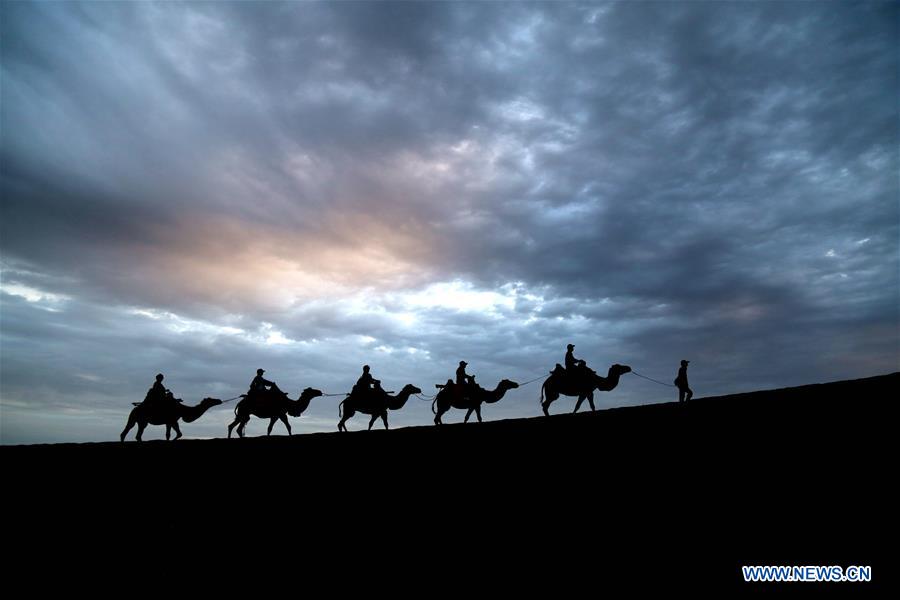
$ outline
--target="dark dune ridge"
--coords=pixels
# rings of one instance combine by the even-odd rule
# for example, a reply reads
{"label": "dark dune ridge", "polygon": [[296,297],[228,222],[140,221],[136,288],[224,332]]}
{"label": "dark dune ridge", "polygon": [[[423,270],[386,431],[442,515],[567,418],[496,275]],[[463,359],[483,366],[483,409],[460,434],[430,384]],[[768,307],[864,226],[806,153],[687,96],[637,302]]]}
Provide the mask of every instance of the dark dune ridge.
{"label": "dark dune ridge", "polygon": [[[887,411],[900,392],[900,372],[871,378],[662,404],[611,409],[590,413],[453,425],[259,438],[17,446],[1,447],[8,514],[24,515],[9,538],[24,546],[84,538],[84,534],[139,540],[189,537],[193,540],[287,539],[301,535],[318,561],[361,552],[377,561],[386,539],[416,547],[403,572],[456,555],[459,546],[502,558],[503,564],[575,571],[581,559],[594,570],[603,566],[576,551],[585,544],[596,552],[615,552],[619,566],[691,564],[667,573],[679,579],[739,583],[740,564],[876,564],[895,475],[890,458],[894,424]],[[183,511],[203,507],[203,518],[187,518]],[[143,521],[139,532],[128,526],[137,514]]]}

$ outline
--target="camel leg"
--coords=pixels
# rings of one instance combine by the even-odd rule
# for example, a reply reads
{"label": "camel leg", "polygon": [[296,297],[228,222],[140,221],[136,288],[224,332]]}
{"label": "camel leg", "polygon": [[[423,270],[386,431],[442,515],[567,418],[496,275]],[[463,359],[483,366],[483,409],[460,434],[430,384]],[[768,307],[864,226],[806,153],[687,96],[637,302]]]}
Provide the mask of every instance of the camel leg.
{"label": "camel leg", "polygon": [[587,397],[590,407],[592,412],[596,410],[594,403],[593,395],[592,391]]}
{"label": "camel leg", "polygon": [[436,425],[441,425],[442,423],[441,417],[446,411],[446,409],[442,408],[438,403],[436,415],[434,419],[435,426]]}
{"label": "camel leg", "polygon": [[343,416],[341,420],[338,425],[339,431],[348,431],[345,424],[347,420],[351,418],[355,413],[355,411],[346,410],[345,406],[345,411]]}
{"label": "camel leg", "polygon": [[368,426],[368,430],[371,430],[373,426],[374,423],[380,414],[376,413],[372,415]]}
{"label": "camel leg", "polygon": [[166,424],[166,432],[165,436],[167,441],[171,440],[170,439],[171,430],[171,426],[170,424]]}
{"label": "camel leg", "polygon": [[279,417],[271,417],[270,420],[267,430],[267,436],[271,435],[272,430],[278,418]]}
{"label": "camel leg", "polygon": [[478,422],[480,423],[482,422],[482,418],[480,410],[480,405],[475,407],[475,411]]}
{"label": "camel leg", "polygon": [[548,394],[545,401],[541,403],[542,409],[545,415],[546,416],[550,416],[549,409],[550,405],[560,396],[552,396]]}
{"label": "camel leg", "polygon": [[249,418],[241,421],[238,427],[237,431],[240,438],[244,438],[244,429],[249,420]]}
{"label": "camel leg", "polygon": [[136,423],[136,420],[131,414],[124,429],[120,435],[120,442],[124,442],[127,435]]}
{"label": "camel leg", "polygon": [[386,430],[388,430],[389,429],[387,417],[387,411],[385,411],[381,413],[381,417],[384,424]]}
{"label": "camel leg", "polygon": [[290,436],[292,432],[291,433],[291,428],[290,424],[286,415],[282,415],[281,414],[280,419],[284,424],[288,432],[289,437]]}
{"label": "camel leg", "polygon": [[579,395],[573,413],[577,413],[585,398],[585,396],[581,395]]}
{"label": "camel leg", "polygon": [[467,423],[471,415],[474,410],[474,408],[469,408],[464,418],[464,423]]}
{"label": "camel leg", "polygon": [[176,434],[174,440],[178,440],[182,437],[182,433],[179,426],[177,421],[170,426],[175,430]]}
{"label": "camel leg", "polygon": [[235,426],[239,424],[239,418],[236,417],[234,421],[228,426],[228,438],[230,439],[232,436],[232,431]]}
{"label": "camel leg", "polygon": [[138,441],[142,441],[142,435],[148,423],[144,422],[138,422],[138,430],[136,436],[136,440]]}

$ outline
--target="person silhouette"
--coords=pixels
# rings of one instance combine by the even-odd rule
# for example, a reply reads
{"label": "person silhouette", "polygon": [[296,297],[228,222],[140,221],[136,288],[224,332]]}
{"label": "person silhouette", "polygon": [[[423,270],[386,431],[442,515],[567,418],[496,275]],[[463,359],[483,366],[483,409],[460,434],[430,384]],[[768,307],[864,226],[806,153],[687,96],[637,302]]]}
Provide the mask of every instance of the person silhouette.
{"label": "person silhouette", "polygon": [[465,361],[460,361],[456,373],[456,379],[455,394],[457,398],[461,400],[464,395],[470,390],[474,388],[474,375],[470,375],[466,373],[466,367],[468,363]]}
{"label": "person silhouette", "polygon": [[274,382],[266,380],[263,376],[265,370],[261,368],[258,368],[256,377],[251,382],[248,395],[262,395],[267,389],[271,389],[275,385]]}
{"label": "person silhouette", "polygon": [[375,379],[371,374],[369,365],[363,365],[363,372],[354,387],[354,391],[365,394],[380,385],[380,381]]}
{"label": "person silhouette", "polygon": [[473,377],[466,373],[466,367],[468,363],[465,361],[460,361],[458,367],[456,371],[456,384],[459,386],[465,386],[470,384]]}
{"label": "person silhouette", "polygon": [[162,406],[165,402],[167,393],[171,393],[163,384],[164,376],[161,372],[155,376],[155,381],[145,397],[144,402],[151,406]]}
{"label": "person silhouette", "polygon": [[686,360],[681,360],[679,371],[674,383],[678,387],[679,393],[679,402],[684,402],[688,401],[692,398],[693,392],[688,386],[687,371],[688,365],[690,361]]}
{"label": "person silhouette", "polygon": [[565,357],[565,368],[568,375],[576,375],[580,373],[580,369],[584,368],[586,365],[585,361],[575,357],[573,352],[575,347],[573,344],[567,344],[567,351]]}

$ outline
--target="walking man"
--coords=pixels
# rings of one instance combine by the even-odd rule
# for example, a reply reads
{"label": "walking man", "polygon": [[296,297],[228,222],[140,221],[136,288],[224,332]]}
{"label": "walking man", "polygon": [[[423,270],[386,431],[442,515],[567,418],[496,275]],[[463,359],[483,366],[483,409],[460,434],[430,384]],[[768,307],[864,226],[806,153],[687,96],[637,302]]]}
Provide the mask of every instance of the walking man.
{"label": "walking man", "polygon": [[679,393],[679,402],[684,402],[689,401],[692,397],[693,393],[688,384],[687,371],[688,365],[690,361],[686,360],[681,360],[681,365],[676,379],[674,380],[674,384],[678,387]]}

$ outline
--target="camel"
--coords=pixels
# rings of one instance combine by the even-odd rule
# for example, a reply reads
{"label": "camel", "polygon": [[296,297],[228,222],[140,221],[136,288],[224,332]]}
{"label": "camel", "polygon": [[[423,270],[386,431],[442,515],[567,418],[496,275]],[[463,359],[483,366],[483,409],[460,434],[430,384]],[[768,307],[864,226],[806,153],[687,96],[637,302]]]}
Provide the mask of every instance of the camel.
{"label": "camel", "polygon": [[494,390],[487,390],[479,386],[469,395],[458,395],[454,389],[456,384],[451,380],[439,391],[432,404],[432,412],[436,415],[434,421],[437,426],[442,424],[441,416],[451,408],[467,409],[464,422],[467,422],[474,411],[479,423],[482,422],[481,409],[481,403],[497,403],[508,390],[518,388],[519,384],[507,379],[500,381]]}
{"label": "camel", "polygon": [[614,363],[609,369],[608,374],[606,378],[597,375],[595,371],[585,368],[585,376],[580,378],[572,378],[567,376],[561,366],[557,365],[557,369],[544,381],[541,391],[541,406],[545,415],[550,416],[548,409],[551,403],[558,399],[560,395],[574,396],[578,397],[573,414],[577,412],[586,398],[592,411],[596,410],[593,400],[593,390],[604,391],[611,391],[618,385],[620,375],[631,372],[631,367]]}
{"label": "camel", "polygon": [[222,404],[221,400],[213,398],[205,398],[196,406],[185,406],[179,401],[167,402],[161,405],[154,403],[136,403],[130,414],[125,428],[120,435],[120,441],[124,442],[129,431],[137,424],[138,428],[136,436],[136,441],[142,441],[142,434],[148,424],[166,426],[166,440],[170,440],[170,433],[173,428],[176,432],[175,440],[181,438],[182,434],[178,425],[179,420],[189,423],[199,419],[209,408]]}
{"label": "camel", "polygon": [[339,404],[339,415],[341,419],[338,425],[339,431],[347,431],[345,423],[357,412],[372,415],[367,429],[371,430],[376,418],[381,417],[386,430],[389,429],[387,417],[387,410],[398,410],[403,407],[411,395],[421,393],[421,389],[409,383],[395,396],[390,395],[378,386],[375,389],[352,393]]}
{"label": "camel", "polygon": [[281,420],[286,427],[289,435],[291,435],[291,426],[286,416],[299,417],[308,407],[312,398],[322,396],[323,392],[309,387],[303,390],[297,400],[292,400],[274,384],[264,397],[243,395],[234,410],[235,419],[228,427],[228,438],[231,438],[232,431],[236,425],[239,437],[244,438],[244,429],[252,414],[261,418],[270,418],[266,436],[270,435],[276,421]]}

